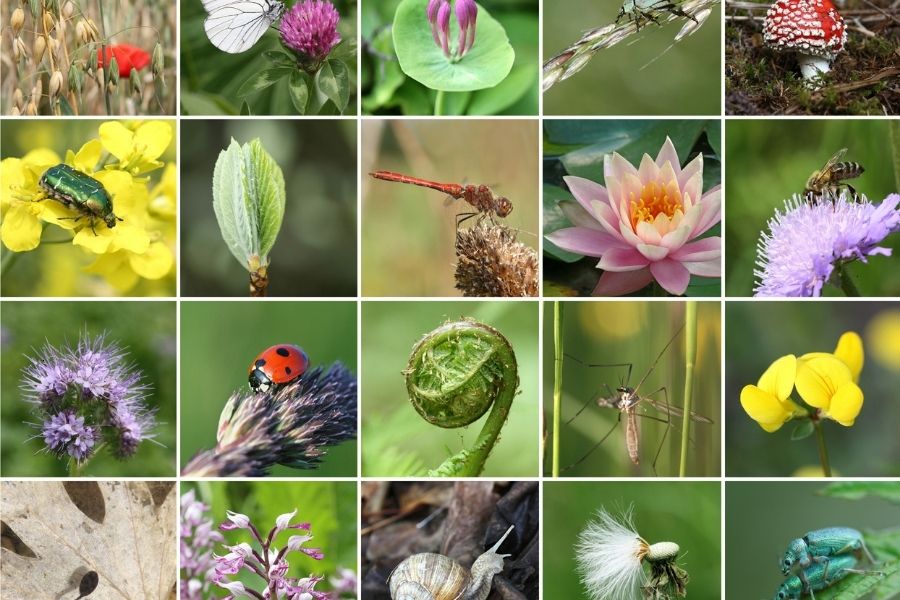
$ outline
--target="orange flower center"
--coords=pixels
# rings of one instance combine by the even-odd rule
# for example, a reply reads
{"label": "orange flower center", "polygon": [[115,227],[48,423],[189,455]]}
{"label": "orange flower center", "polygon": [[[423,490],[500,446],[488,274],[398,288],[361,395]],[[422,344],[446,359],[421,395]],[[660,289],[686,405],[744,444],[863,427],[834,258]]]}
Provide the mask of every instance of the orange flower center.
{"label": "orange flower center", "polygon": [[651,182],[643,186],[639,199],[632,194],[630,202],[631,227],[636,227],[639,222],[643,221],[653,223],[659,214],[665,215],[670,219],[674,216],[676,211],[682,208],[682,199],[680,191],[675,183],[666,186],[660,185],[656,182]]}

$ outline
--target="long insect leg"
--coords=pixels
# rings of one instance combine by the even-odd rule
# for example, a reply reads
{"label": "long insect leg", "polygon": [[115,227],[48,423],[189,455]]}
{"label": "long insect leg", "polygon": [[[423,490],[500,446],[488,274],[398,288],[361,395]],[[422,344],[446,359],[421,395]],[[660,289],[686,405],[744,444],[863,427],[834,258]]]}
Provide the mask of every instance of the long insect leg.
{"label": "long insect leg", "polygon": [[658,447],[652,464],[652,468],[655,476],[659,476],[656,470],[656,465],[667,435],[671,427],[671,417],[667,395],[667,389],[663,387],[648,395],[648,397],[652,396],[662,391],[664,396],[664,402],[667,409],[665,412],[667,418],[658,420],[667,423]]}
{"label": "long insect leg", "polygon": [[615,430],[621,422],[622,413],[620,411],[617,421],[609,431],[604,435],[602,439],[595,444],[585,455],[575,462],[562,469],[563,472],[570,470],[581,463],[603,443]]}
{"label": "long insect leg", "polygon": [[591,368],[600,367],[627,367],[626,382],[630,381],[632,369],[632,363],[611,363],[607,364],[593,363],[587,363],[568,353],[564,353],[565,356],[575,361],[583,366]]}

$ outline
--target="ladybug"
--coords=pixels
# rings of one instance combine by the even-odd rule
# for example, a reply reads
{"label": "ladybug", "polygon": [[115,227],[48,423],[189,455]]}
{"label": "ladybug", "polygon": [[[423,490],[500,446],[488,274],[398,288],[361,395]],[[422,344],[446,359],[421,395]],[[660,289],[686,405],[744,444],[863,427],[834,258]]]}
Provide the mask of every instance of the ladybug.
{"label": "ladybug", "polygon": [[254,392],[268,392],[273,386],[281,386],[292,382],[300,378],[309,366],[309,359],[303,349],[298,346],[290,344],[279,344],[270,347],[259,354],[249,367],[249,385]]}

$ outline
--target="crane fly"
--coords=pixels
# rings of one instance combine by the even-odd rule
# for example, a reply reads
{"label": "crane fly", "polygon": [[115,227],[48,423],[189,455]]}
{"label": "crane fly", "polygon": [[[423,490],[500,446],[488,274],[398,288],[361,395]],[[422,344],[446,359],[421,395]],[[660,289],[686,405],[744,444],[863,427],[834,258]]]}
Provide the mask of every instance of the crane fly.
{"label": "crane fly", "polygon": [[[599,364],[583,362],[570,354],[565,355],[586,367],[627,367],[626,379],[613,392],[605,383],[606,393],[588,401],[566,424],[570,424],[576,418],[594,401],[599,408],[613,409],[618,412],[617,421],[609,431],[583,456],[579,460],[563,469],[565,471],[573,468],[585,460],[614,432],[625,416],[625,436],[626,450],[633,465],[639,465],[639,430],[637,417],[649,418],[666,424],[666,428],[654,457],[653,466],[654,474],[656,471],[655,466],[673,418],[683,418],[684,410],[668,403],[667,391],[664,386],[649,394],[641,395],[640,389],[666,351],[682,331],[683,325],[667,343],[634,388],[627,385],[631,377],[632,363]],[[714,424],[711,419],[692,411],[688,414],[692,421],[709,424]],[[666,418],[636,411],[641,405],[651,407]],[[663,401],[656,400],[651,397],[663,393]]]}
{"label": "crane fly", "polygon": [[508,216],[513,208],[511,201],[505,197],[496,195],[487,185],[468,185],[441,183],[388,171],[376,171],[368,173],[374,178],[381,180],[415,185],[443,192],[453,199],[463,199],[474,208],[474,212],[458,214],[457,226],[468,218],[478,215],[504,217]]}

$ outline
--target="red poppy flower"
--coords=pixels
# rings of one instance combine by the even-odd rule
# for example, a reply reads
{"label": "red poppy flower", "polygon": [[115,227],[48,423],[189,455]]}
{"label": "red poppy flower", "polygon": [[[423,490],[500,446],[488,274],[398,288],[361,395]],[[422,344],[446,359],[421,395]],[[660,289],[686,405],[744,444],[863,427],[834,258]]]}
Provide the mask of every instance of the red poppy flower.
{"label": "red poppy flower", "polygon": [[[109,61],[114,56],[118,65],[120,77],[128,77],[132,68],[139,70],[149,65],[151,61],[150,55],[140,48],[125,44],[119,44],[115,45],[107,46],[105,54]],[[98,66],[103,67],[105,63],[103,56],[98,48]]]}

